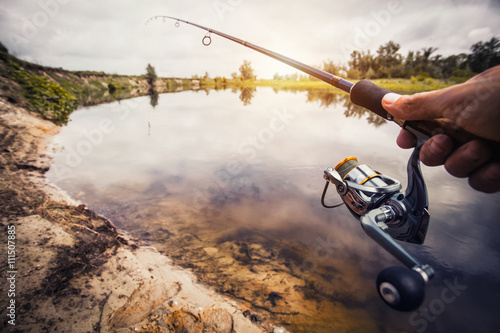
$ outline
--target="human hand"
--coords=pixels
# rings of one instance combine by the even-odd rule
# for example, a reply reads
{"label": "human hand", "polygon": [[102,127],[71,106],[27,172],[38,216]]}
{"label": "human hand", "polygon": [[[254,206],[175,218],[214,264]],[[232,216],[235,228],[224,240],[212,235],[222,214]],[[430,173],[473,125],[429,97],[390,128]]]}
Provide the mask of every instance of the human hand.
{"label": "human hand", "polygon": [[[448,119],[458,126],[479,137],[493,141],[500,142],[500,66],[496,66],[480,74],[461,84],[439,90],[411,95],[401,95],[390,93],[383,97],[382,105],[390,114],[397,118],[405,120],[427,120],[441,118]],[[420,154],[420,160],[426,165],[431,166],[444,165],[445,169],[453,176],[463,178],[468,177],[470,186],[476,190],[488,193],[500,192],[500,162],[492,160],[494,155],[500,156],[499,151],[500,143],[493,147],[482,140],[472,140],[459,147],[455,147],[451,138],[443,134],[438,134],[430,138],[422,147]],[[416,146],[416,137],[407,130],[402,130],[397,139],[397,144],[402,148],[410,148]]]}

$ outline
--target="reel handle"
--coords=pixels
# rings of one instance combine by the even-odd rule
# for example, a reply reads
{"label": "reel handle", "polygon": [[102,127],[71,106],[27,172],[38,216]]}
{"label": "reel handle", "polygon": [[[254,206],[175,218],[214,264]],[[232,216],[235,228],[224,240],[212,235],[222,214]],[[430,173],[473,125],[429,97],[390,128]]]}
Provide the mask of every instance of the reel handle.
{"label": "reel handle", "polygon": [[454,142],[456,147],[472,140],[480,140],[489,142],[494,153],[494,159],[500,161],[500,143],[489,140],[485,140],[457,126],[450,121],[445,119],[409,121],[406,121],[395,118],[386,111],[382,106],[382,100],[385,95],[391,91],[378,86],[367,80],[361,80],[355,84],[351,89],[350,98],[353,103],[368,109],[385,119],[394,121],[403,128],[409,130],[419,138],[426,140],[432,136],[438,134],[447,134]]}

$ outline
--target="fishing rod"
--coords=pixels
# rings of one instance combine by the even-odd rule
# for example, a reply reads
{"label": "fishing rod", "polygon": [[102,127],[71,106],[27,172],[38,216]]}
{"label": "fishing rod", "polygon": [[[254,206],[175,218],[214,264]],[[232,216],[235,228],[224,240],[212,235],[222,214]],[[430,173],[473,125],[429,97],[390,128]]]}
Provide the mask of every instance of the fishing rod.
{"label": "fishing rod", "polygon": [[202,39],[202,43],[206,46],[210,45],[211,41],[210,32],[218,35],[237,43],[264,54],[289,65],[336,87],[348,93],[350,92],[351,88],[354,84],[340,77],[313,67],[302,63],[290,58],[256,45],[213,29],[180,19],[168,16],[155,16],[146,22],[147,25],[151,21],[159,18],[176,20],[176,27],[179,27],[179,21],[199,28],[208,31],[208,34]]}
{"label": "fishing rod", "polygon": [[[381,102],[384,96],[391,91],[380,87],[367,80],[352,83],[340,77],[308,65],[216,30],[170,16],[154,16],[148,20],[146,24],[153,20],[161,19],[164,23],[167,19],[175,20],[176,27],[182,22],[207,31],[201,42],[206,46],[211,44],[211,33],[218,35],[287,64],[350,94],[351,102],[368,109],[387,120],[392,121],[416,135],[418,142],[407,163],[407,187],[403,193],[400,181],[375,171],[368,166],[360,163],[355,157],[348,157],[333,167],[326,167],[323,177],[326,181],[321,200],[322,205],[327,208],[334,208],[344,204],[349,211],[360,223],[366,234],[407,267],[395,266],[386,268],[380,272],[376,280],[377,292],[384,302],[393,309],[404,311],[412,311],[418,308],[424,300],[425,286],[434,275],[434,268],[420,262],[399,245],[395,240],[417,244],[423,244],[427,231],[430,219],[428,208],[428,197],[425,182],[420,167],[419,152],[423,143],[433,135],[440,133],[447,134],[459,145],[476,138],[473,134],[442,120],[414,121],[406,121],[393,117],[382,106]],[[325,198],[329,184],[333,184],[343,203],[327,206]]]}
{"label": "fishing rod", "polygon": [[420,139],[425,141],[435,134],[446,134],[454,141],[456,145],[461,145],[478,137],[449,122],[442,120],[425,120],[405,121],[392,116],[382,106],[382,100],[385,95],[391,91],[376,85],[368,80],[364,79],[354,83],[338,76],[308,65],[267,49],[219,31],[198,24],[174,17],[162,15],[158,15],[150,18],[146,23],[160,19],[164,22],[168,19],[176,21],[174,26],[179,27],[180,22],[197,27],[208,32],[202,39],[203,45],[207,46],[211,44],[211,38],[210,34],[215,34],[225,38],[289,65],[318,79],[344,91],[350,94],[350,99],[352,103],[363,107],[371,111],[387,120],[392,121],[411,132]]}

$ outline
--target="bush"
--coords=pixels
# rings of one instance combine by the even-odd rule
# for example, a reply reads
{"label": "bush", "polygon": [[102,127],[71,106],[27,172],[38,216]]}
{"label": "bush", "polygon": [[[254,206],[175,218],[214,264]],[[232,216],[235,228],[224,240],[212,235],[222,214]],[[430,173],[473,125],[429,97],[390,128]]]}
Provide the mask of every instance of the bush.
{"label": "bush", "polygon": [[450,77],[449,79],[458,83],[461,83],[466,81],[475,75],[469,70],[461,69],[457,69],[452,72]]}
{"label": "bush", "polygon": [[108,80],[108,90],[111,95],[115,93],[117,89],[117,87],[114,82],[112,78],[110,77]]}
{"label": "bush", "polygon": [[115,85],[112,83],[108,83],[108,90],[110,94],[114,94],[115,93],[117,89]]}
{"label": "bush", "polygon": [[360,70],[354,68],[350,68],[347,72],[347,77],[353,79],[360,79],[362,74]]}
{"label": "bush", "polygon": [[419,72],[417,76],[416,75],[416,80],[420,82],[424,81],[425,79],[429,77],[429,73],[425,72]]}
{"label": "bush", "polygon": [[365,72],[365,75],[364,75],[366,79],[371,79],[376,77],[376,73],[372,68],[371,66],[366,73]]}
{"label": "bush", "polygon": [[426,78],[424,81],[424,82],[426,85],[430,85],[434,84],[434,79],[432,78]]}
{"label": "bush", "polygon": [[18,64],[10,63],[9,76],[20,84],[23,89],[23,94],[34,110],[41,114],[46,119],[48,119],[59,125],[67,123],[70,114],[78,105],[77,100],[74,96],[59,85],[51,81],[45,77],[36,75],[26,70]]}

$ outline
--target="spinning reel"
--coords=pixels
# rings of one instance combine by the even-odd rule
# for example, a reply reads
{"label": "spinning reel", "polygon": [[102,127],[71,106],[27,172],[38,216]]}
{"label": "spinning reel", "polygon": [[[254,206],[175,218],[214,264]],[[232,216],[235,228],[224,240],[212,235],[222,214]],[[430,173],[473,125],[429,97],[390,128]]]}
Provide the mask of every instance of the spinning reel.
{"label": "spinning reel", "polygon": [[424,242],[430,217],[427,209],[428,205],[427,191],[419,163],[419,155],[420,147],[416,147],[413,152],[407,164],[408,185],[404,193],[400,192],[402,187],[399,181],[395,179],[377,172],[366,165],[359,163],[355,157],[349,157],[340,162],[335,168],[327,167],[324,172],[326,182],[321,201],[326,208],[333,208],[340,205],[329,206],[325,204],[325,198],[329,183],[334,184],[343,202],[355,218],[360,221],[363,229],[369,236],[408,268],[398,266],[388,267],[379,273],[376,283],[378,293],[384,302],[392,308],[402,311],[411,311],[419,307],[423,301],[425,292],[425,285],[434,274],[434,270],[428,265],[420,263],[394,240],[420,244]]}

